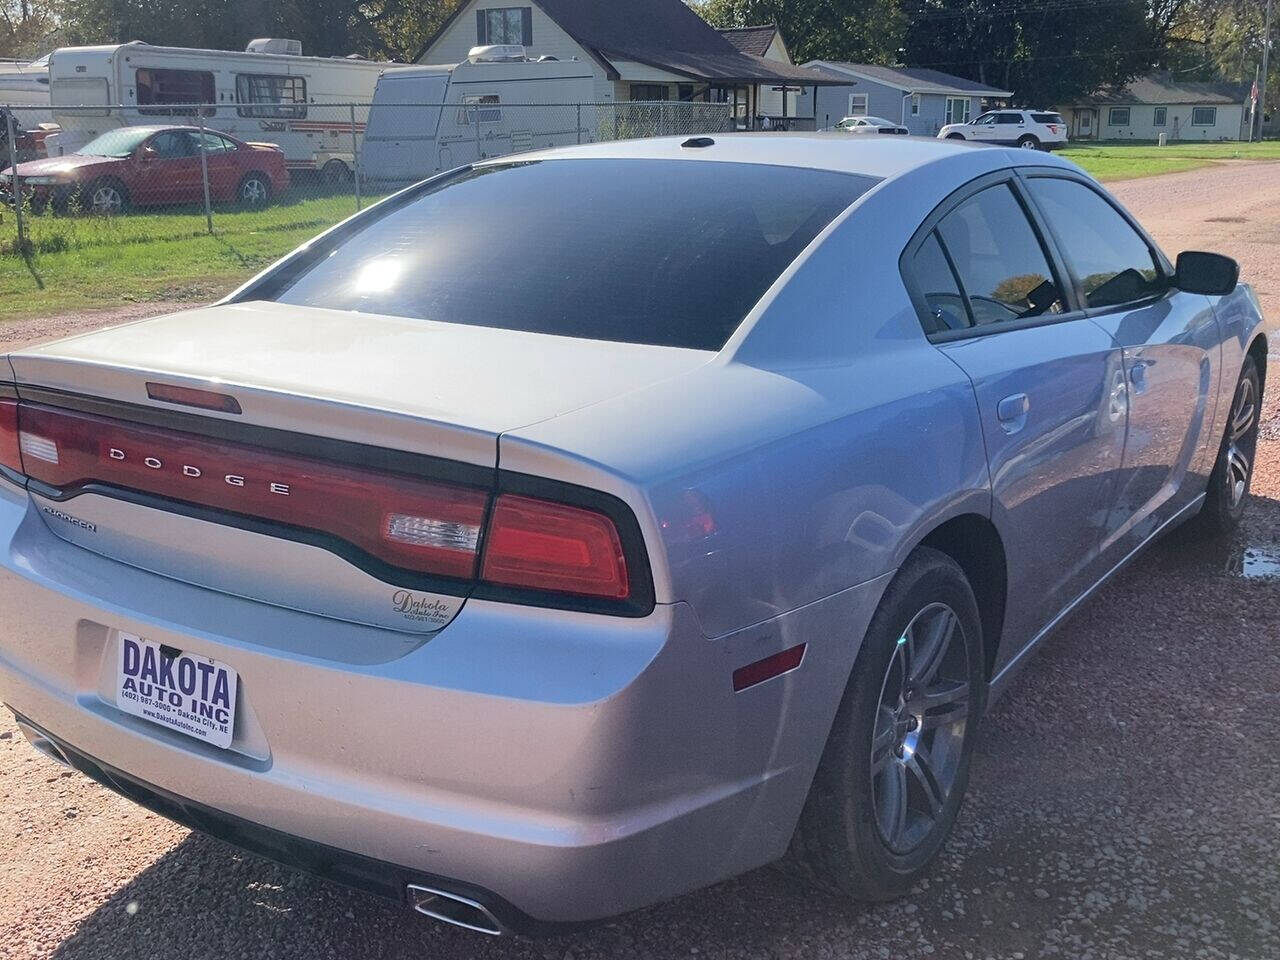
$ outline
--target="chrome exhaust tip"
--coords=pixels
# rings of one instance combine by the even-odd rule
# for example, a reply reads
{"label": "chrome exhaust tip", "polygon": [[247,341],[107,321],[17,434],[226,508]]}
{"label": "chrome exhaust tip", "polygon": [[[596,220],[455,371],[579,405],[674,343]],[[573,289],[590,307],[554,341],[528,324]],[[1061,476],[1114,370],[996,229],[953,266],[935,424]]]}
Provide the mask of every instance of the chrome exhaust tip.
{"label": "chrome exhaust tip", "polygon": [[15,718],[17,727],[31,746],[41,753],[64,766],[71,767],[70,762],[63,753],[60,747],[41,732],[24,721]]}
{"label": "chrome exhaust tip", "polygon": [[409,884],[407,890],[410,904],[416,912],[448,924],[491,936],[503,936],[504,929],[494,916],[480,903],[455,894],[418,884]]}

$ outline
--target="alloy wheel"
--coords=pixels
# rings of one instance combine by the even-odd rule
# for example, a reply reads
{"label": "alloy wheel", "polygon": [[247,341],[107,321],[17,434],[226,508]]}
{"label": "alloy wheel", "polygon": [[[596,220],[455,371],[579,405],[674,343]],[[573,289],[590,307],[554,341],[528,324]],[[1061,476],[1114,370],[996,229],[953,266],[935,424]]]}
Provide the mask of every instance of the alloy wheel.
{"label": "alloy wheel", "polygon": [[959,619],[951,606],[934,602],[917,613],[900,636],[885,673],[872,734],[870,770],[875,823],[883,841],[894,854],[905,855],[924,843],[940,820],[957,781],[967,729],[971,688],[967,646]]}
{"label": "alloy wheel", "polygon": [[1253,381],[1246,377],[1241,379],[1231,411],[1227,452],[1227,482],[1229,486],[1229,502],[1232,509],[1236,508],[1243,499],[1248,487],[1252,466],[1252,460],[1256,447],[1257,405]]}
{"label": "alloy wheel", "polygon": [[123,209],[123,198],[118,188],[107,184],[98,186],[93,191],[90,198],[90,209],[96,213],[111,214],[120,213]]}
{"label": "alloy wheel", "polygon": [[267,201],[268,193],[265,183],[256,178],[250,178],[243,183],[241,190],[241,198],[247,205],[262,205]]}

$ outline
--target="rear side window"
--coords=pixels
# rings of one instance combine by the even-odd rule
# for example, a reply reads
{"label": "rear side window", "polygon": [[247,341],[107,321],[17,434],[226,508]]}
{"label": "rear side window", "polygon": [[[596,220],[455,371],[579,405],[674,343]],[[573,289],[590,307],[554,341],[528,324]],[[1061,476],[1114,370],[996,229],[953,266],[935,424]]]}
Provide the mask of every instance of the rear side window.
{"label": "rear side window", "polygon": [[997,124],[1017,124],[1023,122],[1023,118],[1020,114],[1012,113],[1002,113],[997,115]]}
{"label": "rear side window", "polygon": [[962,295],[935,231],[929,234],[914,256],[911,269],[928,309],[927,333],[936,333],[969,327],[969,319]]}
{"label": "rear side window", "polygon": [[1032,178],[1027,186],[1056,237],[1063,256],[1081,284],[1087,307],[1109,307],[1162,295],[1167,285],[1153,252],[1145,241],[1110,203],[1093,190],[1075,181],[1053,178]]}
{"label": "rear side window", "polygon": [[1064,124],[1063,118],[1058,113],[1032,113],[1031,117],[1035,122],[1043,124]]}
{"label": "rear side window", "polygon": [[937,231],[957,273],[970,308],[974,324],[978,326],[1008,322],[1064,311],[1063,298],[1044,251],[1021,205],[1007,184],[1000,184],[981,191],[961,204],[940,222]]}
{"label": "rear side window", "polygon": [[293,304],[585,338],[719,350],[759,298],[818,233],[877,181],[873,178],[819,170],[734,163],[639,159],[565,159],[514,163],[475,169],[407,196],[335,246],[318,245],[309,263],[285,268],[261,296]]}

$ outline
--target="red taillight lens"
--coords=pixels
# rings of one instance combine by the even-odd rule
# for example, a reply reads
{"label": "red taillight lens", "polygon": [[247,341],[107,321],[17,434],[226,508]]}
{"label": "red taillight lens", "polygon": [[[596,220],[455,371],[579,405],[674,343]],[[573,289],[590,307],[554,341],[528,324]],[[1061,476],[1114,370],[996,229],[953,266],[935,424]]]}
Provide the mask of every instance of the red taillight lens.
{"label": "red taillight lens", "polygon": [[610,518],[593,510],[505,493],[496,500],[490,524],[481,577],[489,583],[621,600],[628,598],[630,591],[626,562],[617,529]]}
{"label": "red taillight lens", "polygon": [[18,426],[17,402],[9,400],[0,400],[0,464],[20,473],[22,472],[22,466],[20,452]]}
{"label": "red taillight lens", "polygon": [[29,476],[63,490],[98,482],[301,528],[341,540],[390,565],[428,574],[460,578],[474,578],[479,542],[489,495],[486,491],[319,460],[68,411],[23,406],[20,421],[20,445]]}

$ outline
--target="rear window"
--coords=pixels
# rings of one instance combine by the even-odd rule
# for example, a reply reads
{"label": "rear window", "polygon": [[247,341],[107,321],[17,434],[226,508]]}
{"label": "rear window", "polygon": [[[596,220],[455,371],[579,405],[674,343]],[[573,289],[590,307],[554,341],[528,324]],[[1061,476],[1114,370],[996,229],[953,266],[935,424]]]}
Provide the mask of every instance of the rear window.
{"label": "rear window", "polygon": [[748,164],[642,159],[562,159],[482,167],[410,193],[336,244],[321,244],[301,267],[286,267],[254,296],[284,303],[593,339],[719,350],[766,289],[825,226],[877,181],[873,178],[827,171]]}
{"label": "rear window", "polygon": [[1045,124],[1064,124],[1063,118],[1058,113],[1032,113],[1031,117],[1035,122]]}

